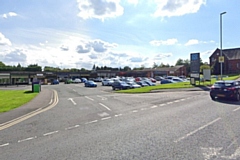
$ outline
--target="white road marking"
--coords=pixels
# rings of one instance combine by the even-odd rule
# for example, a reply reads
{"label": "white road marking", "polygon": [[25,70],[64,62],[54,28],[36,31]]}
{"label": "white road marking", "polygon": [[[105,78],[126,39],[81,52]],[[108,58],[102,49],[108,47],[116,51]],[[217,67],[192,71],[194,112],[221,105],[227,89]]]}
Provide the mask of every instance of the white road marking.
{"label": "white road marking", "polygon": [[9,143],[4,144],[0,145],[0,147],[4,147],[9,145]]}
{"label": "white road marking", "polygon": [[183,101],[187,99],[181,99],[178,101]]}
{"label": "white road marking", "polygon": [[173,102],[180,102],[180,100],[176,100]]}
{"label": "white road marking", "polygon": [[139,111],[138,110],[134,110],[131,112],[135,113]]}
{"label": "white road marking", "polygon": [[104,118],[100,119],[102,120],[106,120],[112,118],[110,117],[106,117]]}
{"label": "white road marking", "polygon": [[84,124],[89,124],[98,122],[98,120],[92,120],[94,121],[87,122]]}
{"label": "white road marking", "polygon": [[52,102],[53,100],[52,97],[49,103],[49,106]]}
{"label": "white road marking", "polygon": [[141,108],[141,111],[147,110],[147,108]]}
{"label": "white road marking", "polygon": [[210,122],[205,125],[204,125],[193,131],[178,139],[174,141],[175,143],[179,142],[188,137],[192,135],[205,128],[213,124],[221,119],[222,118],[218,118]]}
{"label": "white road marking", "polygon": [[66,130],[70,130],[78,127],[81,125],[77,125],[73,126],[70,127],[64,129]]}
{"label": "white road marking", "polygon": [[156,108],[159,106],[153,105],[155,106],[153,106],[149,108],[153,108],[151,109]]}
{"label": "white road marking", "polygon": [[51,132],[43,134],[43,136],[46,136],[54,134],[60,132],[58,131],[55,131]]}
{"label": "white road marking", "polygon": [[109,116],[109,114],[105,112],[101,113],[98,113],[98,114],[100,117]]}
{"label": "white road marking", "polygon": [[70,100],[75,106],[76,104],[76,102],[72,99],[74,98],[70,98],[67,100]]}
{"label": "white road marking", "polygon": [[18,143],[31,140],[34,139],[38,138],[37,137],[37,136],[33,137],[30,137],[22,140],[18,140]]}
{"label": "white road marking", "polygon": [[115,115],[115,117],[118,117],[123,115],[121,114],[117,114],[119,115]]}
{"label": "white road marking", "polygon": [[110,111],[112,110],[105,105],[101,103],[99,103],[99,104],[108,110]]}
{"label": "white road marking", "polygon": [[238,108],[234,109],[233,112],[238,111],[240,108],[239,106]]}
{"label": "white road marking", "polygon": [[167,104],[172,104],[174,102],[167,102]]}
{"label": "white road marking", "polygon": [[221,156],[221,158],[230,159],[238,159],[240,156],[240,147],[238,147],[234,153],[235,154],[233,154],[230,156]]}
{"label": "white road marking", "polygon": [[158,106],[163,106],[167,104],[161,104]]}
{"label": "white road marking", "polygon": [[212,147],[208,148],[205,148],[201,147],[202,153],[204,157],[204,160],[208,160],[216,157],[220,155],[220,153],[223,148],[210,148]]}
{"label": "white road marking", "polygon": [[102,96],[97,95],[97,97],[101,98],[103,100],[107,100],[107,98]]}
{"label": "white road marking", "polygon": [[93,101],[95,100],[87,96],[84,97],[92,101]]}

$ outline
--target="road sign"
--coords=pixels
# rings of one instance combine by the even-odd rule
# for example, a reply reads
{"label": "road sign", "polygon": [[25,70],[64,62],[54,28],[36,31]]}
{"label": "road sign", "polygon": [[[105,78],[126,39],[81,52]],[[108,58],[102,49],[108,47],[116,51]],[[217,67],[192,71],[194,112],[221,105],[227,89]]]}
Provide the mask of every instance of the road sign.
{"label": "road sign", "polygon": [[224,56],[219,56],[219,63],[224,63]]}
{"label": "road sign", "polygon": [[191,73],[199,73],[200,71],[200,53],[191,53],[190,58],[190,63],[191,61],[190,66]]}

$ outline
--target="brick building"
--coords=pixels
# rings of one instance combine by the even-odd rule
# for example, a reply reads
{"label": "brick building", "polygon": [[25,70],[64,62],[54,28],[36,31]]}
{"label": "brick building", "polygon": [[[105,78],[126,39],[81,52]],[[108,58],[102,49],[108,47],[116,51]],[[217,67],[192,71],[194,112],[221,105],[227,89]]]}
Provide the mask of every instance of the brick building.
{"label": "brick building", "polygon": [[[240,48],[234,48],[230,49],[223,49],[222,51],[222,55],[224,58],[224,62],[222,65],[222,73],[227,75],[228,74],[240,74]],[[220,51],[221,50],[217,48],[209,58],[211,69],[212,67],[212,74],[218,75],[221,74],[221,69],[219,61]]]}

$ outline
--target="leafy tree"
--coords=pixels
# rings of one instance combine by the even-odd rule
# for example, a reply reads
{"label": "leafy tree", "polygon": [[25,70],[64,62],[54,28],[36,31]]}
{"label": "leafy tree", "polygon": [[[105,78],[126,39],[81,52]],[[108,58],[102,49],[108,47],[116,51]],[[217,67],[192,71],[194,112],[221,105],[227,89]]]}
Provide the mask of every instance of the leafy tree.
{"label": "leafy tree", "polygon": [[204,64],[200,66],[200,72],[202,73],[204,69],[211,69],[211,68],[208,64]]}
{"label": "leafy tree", "polygon": [[132,69],[128,66],[126,66],[122,69],[125,71],[130,71]]}
{"label": "leafy tree", "polygon": [[155,69],[153,68],[158,68],[158,65],[154,62],[154,63],[152,68]]}

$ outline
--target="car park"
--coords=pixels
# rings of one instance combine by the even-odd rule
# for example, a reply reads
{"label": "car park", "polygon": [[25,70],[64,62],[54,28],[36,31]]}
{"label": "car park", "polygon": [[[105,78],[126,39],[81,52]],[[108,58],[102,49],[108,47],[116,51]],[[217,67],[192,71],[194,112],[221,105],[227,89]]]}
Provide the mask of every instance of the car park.
{"label": "car park", "polygon": [[102,82],[102,86],[111,86],[112,85],[114,81],[111,79],[103,79]]}
{"label": "car park", "polygon": [[126,89],[130,89],[130,85],[125,82],[121,81],[115,81],[112,85],[112,89],[115,90],[117,89],[121,90]]}
{"label": "car park", "polygon": [[217,81],[211,86],[210,95],[211,99],[214,100],[217,98],[221,98],[230,99],[238,101],[240,101],[240,81],[228,80],[224,81]]}
{"label": "car park", "polygon": [[127,82],[128,85],[130,85],[130,88],[141,88],[141,85],[140,85],[135,82]]}
{"label": "car park", "polygon": [[94,81],[90,80],[89,80],[84,83],[85,87],[97,87],[97,85]]}
{"label": "car park", "polygon": [[96,78],[94,78],[93,81],[96,82],[102,82],[102,78],[100,77]]}

